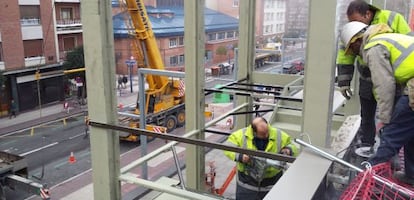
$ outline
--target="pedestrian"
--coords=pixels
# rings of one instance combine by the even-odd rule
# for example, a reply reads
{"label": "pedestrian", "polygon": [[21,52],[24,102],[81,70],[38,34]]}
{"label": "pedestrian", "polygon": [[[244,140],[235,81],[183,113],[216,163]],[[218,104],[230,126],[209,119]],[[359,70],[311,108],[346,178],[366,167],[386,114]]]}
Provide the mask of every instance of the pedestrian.
{"label": "pedestrian", "polygon": [[[380,138],[380,144],[375,154],[367,161],[372,165],[390,161],[404,146],[404,153],[405,173],[398,172],[393,175],[401,181],[414,185],[414,110],[414,105],[410,101],[414,96],[412,87],[414,80],[414,54],[412,48],[414,45],[414,37],[396,33],[385,24],[381,24],[368,26],[360,22],[350,22],[344,26],[341,35],[341,40],[346,46],[345,52],[359,55],[367,65],[370,71],[374,91],[378,104],[379,113],[378,118],[384,125],[381,131]],[[397,94],[398,88],[403,88],[404,92],[400,95]],[[405,87],[408,83],[409,87]]]}
{"label": "pedestrian", "polygon": [[[244,154],[234,153],[236,152],[224,151],[225,155],[237,163],[237,175],[236,200],[245,199],[253,200],[256,199],[263,199],[275,183],[279,180],[283,173],[283,169],[276,166],[267,166],[264,168],[258,167],[257,162],[257,158]],[[227,139],[226,144],[232,146],[268,152],[285,154],[291,156],[297,156],[298,151],[295,145],[291,143],[291,139],[288,134],[276,128],[270,126],[264,117],[256,117],[248,127],[233,132]]]}
{"label": "pedestrian", "polygon": [[[377,103],[372,92],[372,83],[369,69],[359,56],[351,54],[345,55],[344,50],[344,45],[341,45],[338,51],[336,64],[337,64],[338,75],[337,79],[340,90],[344,97],[349,100],[352,96],[352,92],[350,88],[350,84],[353,77],[355,60],[357,60],[356,65],[359,75],[359,89],[361,124],[357,132],[357,135],[363,145],[372,147],[375,143],[375,137],[376,131],[375,118]],[[395,33],[410,34],[411,30],[404,18],[401,14],[387,10],[382,10],[367,3],[363,0],[354,0],[349,5],[347,9],[347,16],[349,21],[358,21],[370,25],[382,23],[387,23]]]}
{"label": "pedestrian", "polygon": [[118,88],[119,90],[124,87],[121,85],[123,84],[123,80],[120,74],[118,77],[117,83],[118,81]]}
{"label": "pedestrian", "polygon": [[84,139],[86,139],[89,135],[89,125],[90,121],[88,115],[85,114],[84,120],[85,124],[85,132]]}
{"label": "pedestrian", "polygon": [[15,99],[11,99],[10,106],[10,114],[9,118],[11,119],[12,117],[16,118],[17,106],[14,100]]}
{"label": "pedestrian", "polygon": [[125,89],[128,82],[128,78],[124,75],[123,74],[122,80],[124,87]]}

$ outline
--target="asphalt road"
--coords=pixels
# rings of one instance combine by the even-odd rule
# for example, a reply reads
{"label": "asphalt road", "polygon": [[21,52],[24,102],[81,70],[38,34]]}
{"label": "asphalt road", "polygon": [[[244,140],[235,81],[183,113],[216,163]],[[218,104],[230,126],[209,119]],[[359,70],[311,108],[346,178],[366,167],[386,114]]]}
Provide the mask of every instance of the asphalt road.
{"label": "asphalt road", "polygon": [[[62,121],[36,129],[31,136],[31,131],[27,131],[7,137],[1,138],[0,143],[0,150],[19,155],[24,156],[27,161],[29,173],[29,178],[43,184],[47,184],[48,186],[52,186],[91,168],[89,136],[85,134],[85,127],[83,117],[68,119],[65,126]],[[120,148],[120,152],[123,153],[138,146],[138,143],[127,143],[121,142]],[[23,199],[24,194],[20,191],[18,192],[8,192],[8,199]],[[69,163],[69,157],[72,151],[76,160],[76,164]]]}

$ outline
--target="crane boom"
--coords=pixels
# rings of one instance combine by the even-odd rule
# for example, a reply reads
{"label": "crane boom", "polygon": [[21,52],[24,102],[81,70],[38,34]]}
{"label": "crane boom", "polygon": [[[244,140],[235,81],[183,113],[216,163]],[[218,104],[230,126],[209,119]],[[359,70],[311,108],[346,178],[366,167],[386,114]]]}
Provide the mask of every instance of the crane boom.
{"label": "crane boom", "polygon": [[[156,39],[152,30],[151,23],[147,14],[143,0],[126,0],[126,5],[132,21],[135,30],[136,38],[141,41],[141,46],[144,52],[146,52],[146,60],[148,68],[155,69],[159,69],[163,70],[165,69]],[[169,82],[167,77],[152,75],[147,75],[146,79],[149,85],[149,89],[155,91],[162,92]]]}

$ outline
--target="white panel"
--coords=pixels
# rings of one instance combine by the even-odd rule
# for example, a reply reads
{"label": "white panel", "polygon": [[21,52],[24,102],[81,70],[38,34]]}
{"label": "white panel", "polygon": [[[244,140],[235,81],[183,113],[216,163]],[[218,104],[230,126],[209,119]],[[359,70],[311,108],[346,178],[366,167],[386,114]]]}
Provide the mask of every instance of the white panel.
{"label": "white panel", "polygon": [[0,31],[0,42],[2,42],[1,29]]}
{"label": "white panel", "polygon": [[5,63],[4,62],[0,62],[0,71],[3,70],[5,70]]}
{"label": "white panel", "polygon": [[25,58],[25,67],[35,66],[38,65],[45,64],[45,59],[42,55],[41,57],[37,57]]}
{"label": "white panel", "polygon": [[80,0],[55,0],[55,2],[60,2],[73,3],[80,3]]}
{"label": "white panel", "polygon": [[41,25],[31,25],[27,26],[23,26],[21,27],[22,31],[22,36],[23,40],[30,40],[37,39],[41,39],[43,38],[42,27]]}
{"label": "white panel", "polygon": [[40,5],[40,0],[19,0],[18,3],[19,1],[19,5]]}

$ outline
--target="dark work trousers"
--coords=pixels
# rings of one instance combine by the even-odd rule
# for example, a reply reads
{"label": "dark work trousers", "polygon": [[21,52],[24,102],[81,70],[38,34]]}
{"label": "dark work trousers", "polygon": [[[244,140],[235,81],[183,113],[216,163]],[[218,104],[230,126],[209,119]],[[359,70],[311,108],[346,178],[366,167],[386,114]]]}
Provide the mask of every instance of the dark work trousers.
{"label": "dark work trousers", "polygon": [[253,191],[238,185],[237,184],[236,191],[236,200],[260,200],[264,199],[264,198],[268,192],[269,191],[261,192]]}
{"label": "dark work trousers", "polygon": [[367,144],[371,146],[375,144],[376,127],[375,122],[375,117],[376,113],[377,103],[373,95],[372,82],[360,79],[359,89],[360,103],[361,109],[360,113],[361,117],[361,123],[358,131],[358,135],[361,139],[361,143]]}
{"label": "dark work trousers", "polygon": [[380,144],[377,151],[375,155],[368,160],[370,164],[375,165],[379,163],[391,161],[390,160],[393,156],[397,155],[401,148],[404,147],[404,152],[405,172],[408,177],[414,178],[414,112],[409,106],[408,99],[408,95],[402,95],[396,103],[391,119],[390,123],[383,127],[382,133],[380,136]]}

